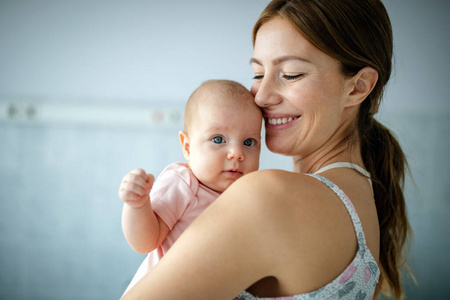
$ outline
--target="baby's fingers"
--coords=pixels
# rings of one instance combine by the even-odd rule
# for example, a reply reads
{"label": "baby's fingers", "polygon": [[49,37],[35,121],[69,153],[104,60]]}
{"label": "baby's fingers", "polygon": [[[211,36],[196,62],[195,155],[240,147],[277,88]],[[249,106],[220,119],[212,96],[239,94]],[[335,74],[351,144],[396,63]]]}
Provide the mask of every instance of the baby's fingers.
{"label": "baby's fingers", "polygon": [[147,175],[144,170],[140,169],[136,169],[131,171],[126,175],[125,175],[122,181],[122,185],[127,183],[131,183],[141,187],[145,189],[149,189],[149,184],[147,181]]}
{"label": "baby's fingers", "polygon": [[149,199],[149,194],[154,181],[154,176],[146,173],[143,169],[138,168],[131,171],[124,176],[120,185],[119,190],[119,198],[126,203],[135,202],[133,205],[137,204],[137,202],[145,201]]}
{"label": "baby's fingers", "polygon": [[145,178],[146,178],[146,174],[145,170],[144,170],[141,168],[137,168],[129,172],[129,174],[137,175],[142,177]]}
{"label": "baby's fingers", "polygon": [[121,190],[123,189],[119,190],[119,198],[123,201],[125,202],[136,201],[142,198],[143,197],[132,192],[127,190]]}
{"label": "baby's fingers", "polygon": [[137,184],[133,182],[128,181],[124,181],[121,185],[119,191],[124,191],[133,193],[139,196],[142,196],[149,192],[148,184],[145,183],[142,185]]}

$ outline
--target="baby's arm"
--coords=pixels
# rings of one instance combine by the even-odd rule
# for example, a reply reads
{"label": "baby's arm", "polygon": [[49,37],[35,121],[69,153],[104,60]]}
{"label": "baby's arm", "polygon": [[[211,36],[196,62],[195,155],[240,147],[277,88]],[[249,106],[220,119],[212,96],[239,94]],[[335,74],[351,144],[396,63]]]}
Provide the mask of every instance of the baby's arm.
{"label": "baby's arm", "polygon": [[149,194],[154,181],[154,176],[141,169],[134,169],[124,176],[119,189],[119,197],[124,203],[122,214],[122,229],[126,239],[134,251],[143,254],[149,253],[160,245],[168,235],[169,227],[153,212]]}

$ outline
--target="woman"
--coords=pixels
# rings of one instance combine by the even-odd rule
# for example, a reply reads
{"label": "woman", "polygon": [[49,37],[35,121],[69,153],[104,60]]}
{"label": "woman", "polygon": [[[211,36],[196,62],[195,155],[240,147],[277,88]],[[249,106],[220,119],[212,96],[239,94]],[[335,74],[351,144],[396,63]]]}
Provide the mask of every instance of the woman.
{"label": "woman", "polygon": [[126,295],[125,299],[218,299],[255,299],[259,297],[280,297],[328,299],[369,299],[380,289],[390,289],[397,300],[402,294],[400,268],[404,263],[402,252],[409,230],[402,190],[406,160],[399,145],[390,132],[373,118],[391,71],[392,37],[390,22],[384,6],[379,0],[342,0],[338,1],[316,0],[274,0],[265,8],[253,30],[254,54],[250,61],[256,75],[251,90],[264,115],[266,130],[266,143],[270,151],[293,157],[293,171],[267,170],[251,173],[237,181],[187,229],[160,263]]}

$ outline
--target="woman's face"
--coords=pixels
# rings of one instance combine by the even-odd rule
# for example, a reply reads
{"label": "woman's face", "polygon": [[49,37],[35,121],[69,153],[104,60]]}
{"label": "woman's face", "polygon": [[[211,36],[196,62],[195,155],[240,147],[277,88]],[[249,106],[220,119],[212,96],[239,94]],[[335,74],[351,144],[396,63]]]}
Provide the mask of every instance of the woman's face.
{"label": "woman's face", "polygon": [[271,151],[281,154],[303,158],[333,147],[339,138],[336,133],[341,126],[348,90],[346,83],[347,79],[341,74],[339,62],[316,48],[301,34],[285,20],[280,17],[276,17],[263,24],[257,34],[255,42],[254,52],[251,63],[255,76],[251,89],[257,104],[262,108],[266,127],[266,144]]}

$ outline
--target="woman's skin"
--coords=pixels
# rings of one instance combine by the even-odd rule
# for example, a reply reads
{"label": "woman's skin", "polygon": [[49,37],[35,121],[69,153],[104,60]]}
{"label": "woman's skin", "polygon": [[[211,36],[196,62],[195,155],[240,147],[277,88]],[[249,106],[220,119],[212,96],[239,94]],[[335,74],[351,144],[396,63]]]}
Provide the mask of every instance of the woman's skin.
{"label": "woman's skin", "polygon": [[[277,170],[263,170],[246,175],[232,185],[187,229],[157,266],[126,295],[124,299],[182,299],[232,299],[244,290],[261,297],[286,296],[313,291],[327,284],[340,274],[354,258],[357,248],[357,239],[350,217],[341,200],[322,182],[301,173],[311,173],[333,162],[350,161],[364,167],[358,145],[351,148],[339,146],[344,137],[344,129],[356,115],[360,104],[371,91],[377,79],[377,72],[367,67],[351,78],[341,74],[339,62],[318,50],[283,19],[275,18],[263,24],[258,32],[251,64],[255,74],[255,79],[251,90],[266,119],[266,144],[271,151],[293,157],[293,172]],[[346,168],[339,168],[320,173],[340,187],[352,201],[361,220],[368,246],[377,260],[379,252],[379,227],[372,191],[366,178],[354,170]]]}

